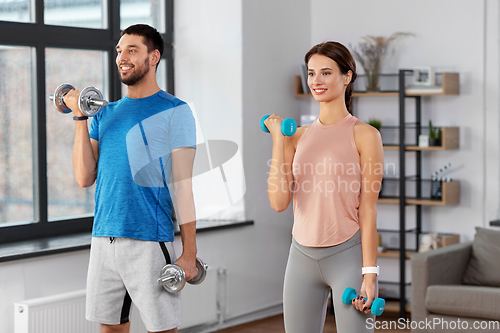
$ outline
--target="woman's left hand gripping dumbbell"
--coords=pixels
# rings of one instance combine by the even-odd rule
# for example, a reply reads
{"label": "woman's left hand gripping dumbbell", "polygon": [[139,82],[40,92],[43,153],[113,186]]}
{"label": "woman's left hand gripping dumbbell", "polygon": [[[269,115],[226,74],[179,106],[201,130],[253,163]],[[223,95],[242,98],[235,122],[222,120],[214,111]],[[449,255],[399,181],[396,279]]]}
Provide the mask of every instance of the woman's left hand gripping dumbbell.
{"label": "woman's left hand gripping dumbbell", "polygon": [[[365,274],[363,282],[360,291],[360,297],[351,301],[357,310],[367,313],[369,313],[372,306],[373,301],[377,298],[376,281],[376,274]],[[363,299],[366,298],[366,301]]]}

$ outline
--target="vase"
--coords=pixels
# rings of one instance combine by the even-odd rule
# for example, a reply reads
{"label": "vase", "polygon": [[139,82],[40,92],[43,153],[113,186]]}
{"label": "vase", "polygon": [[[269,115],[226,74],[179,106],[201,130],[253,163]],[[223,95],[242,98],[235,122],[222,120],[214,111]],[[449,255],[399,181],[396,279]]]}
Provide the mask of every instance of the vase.
{"label": "vase", "polygon": [[379,87],[379,71],[377,70],[369,70],[367,71],[365,70],[367,81],[366,91],[369,92],[377,92],[380,90]]}
{"label": "vase", "polygon": [[442,141],[441,138],[429,138],[429,146],[441,146]]}

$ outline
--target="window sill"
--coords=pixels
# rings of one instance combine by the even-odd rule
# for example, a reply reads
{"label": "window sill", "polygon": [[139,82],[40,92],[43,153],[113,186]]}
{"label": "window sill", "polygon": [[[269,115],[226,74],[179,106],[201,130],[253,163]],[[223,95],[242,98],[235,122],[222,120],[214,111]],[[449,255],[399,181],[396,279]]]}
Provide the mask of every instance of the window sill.
{"label": "window sill", "polygon": [[[4,262],[30,258],[74,251],[89,249],[91,241],[91,233],[79,233],[79,234],[60,236],[27,241],[0,244],[0,262]],[[201,220],[197,222],[197,233],[201,233],[216,230],[253,225],[254,221],[233,221],[229,220],[223,221],[213,221]],[[174,234],[180,235],[178,229]]]}

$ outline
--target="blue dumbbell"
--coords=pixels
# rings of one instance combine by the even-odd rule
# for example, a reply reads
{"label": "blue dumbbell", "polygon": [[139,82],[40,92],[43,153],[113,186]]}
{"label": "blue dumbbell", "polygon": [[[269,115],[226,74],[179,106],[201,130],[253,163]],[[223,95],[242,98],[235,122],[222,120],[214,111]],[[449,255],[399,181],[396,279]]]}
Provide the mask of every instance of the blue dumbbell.
{"label": "blue dumbbell", "polygon": [[[385,308],[385,300],[380,298],[376,298],[372,303],[371,308],[371,313],[375,315],[376,316],[380,316],[383,312]],[[342,298],[342,303],[348,305],[352,305],[352,300],[358,297],[354,288],[346,288],[343,293]],[[364,300],[367,301],[366,297]]]}
{"label": "blue dumbbell", "polygon": [[[296,121],[294,119],[290,118],[285,118],[281,123],[281,131],[283,135],[287,136],[291,136],[295,134],[297,127]],[[269,133],[269,131],[264,122],[270,115],[265,116],[261,118],[260,126],[263,131]]]}

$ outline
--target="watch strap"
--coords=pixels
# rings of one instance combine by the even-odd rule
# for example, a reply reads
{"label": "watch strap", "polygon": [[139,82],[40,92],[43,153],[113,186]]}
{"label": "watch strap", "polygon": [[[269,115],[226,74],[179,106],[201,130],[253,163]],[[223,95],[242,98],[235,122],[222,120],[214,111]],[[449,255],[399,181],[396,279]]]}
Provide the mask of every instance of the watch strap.
{"label": "watch strap", "polygon": [[379,266],[375,266],[377,267],[362,267],[362,275],[364,275],[370,273],[374,273],[378,275],[379,275]]}

